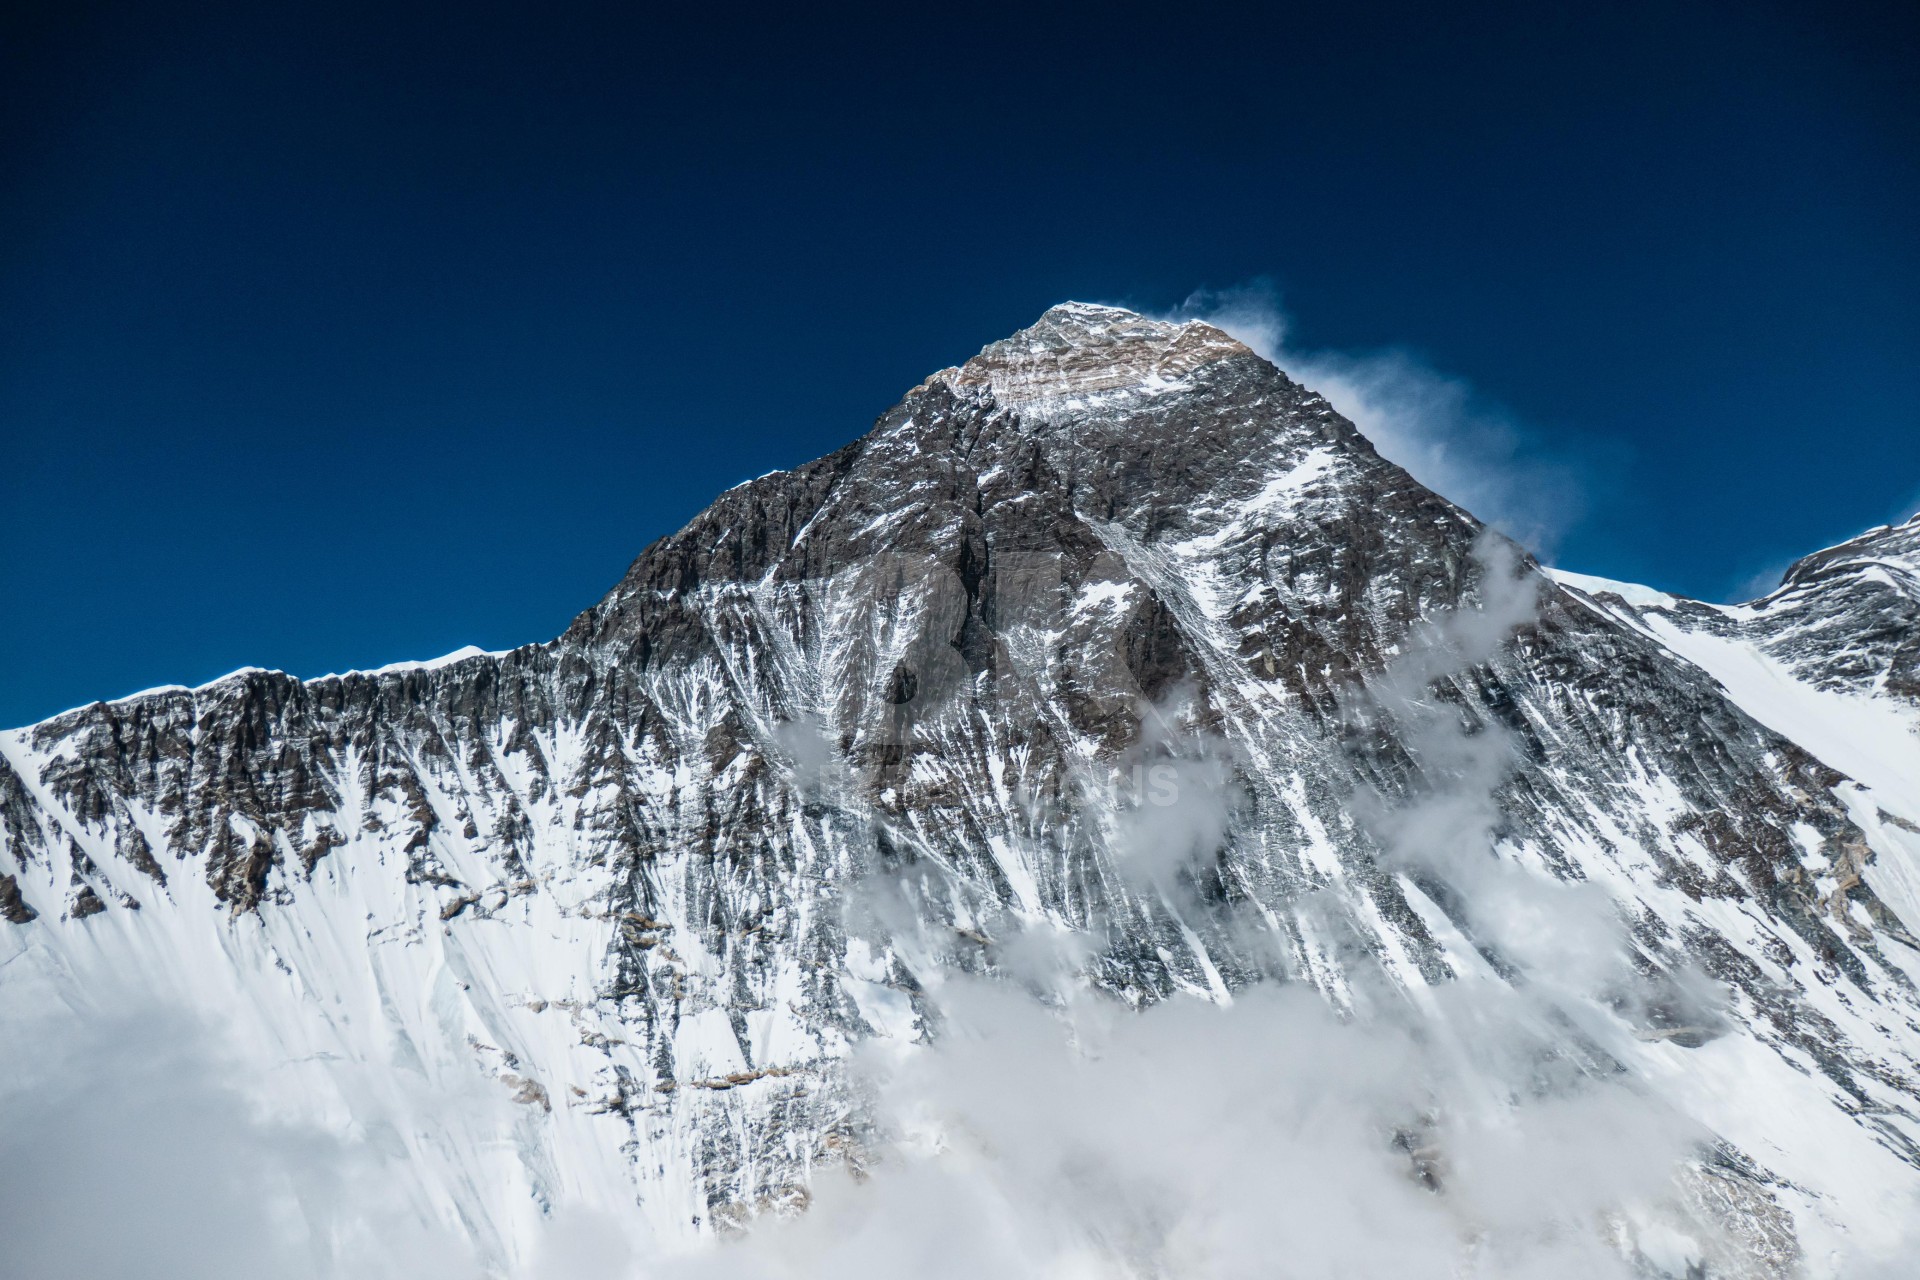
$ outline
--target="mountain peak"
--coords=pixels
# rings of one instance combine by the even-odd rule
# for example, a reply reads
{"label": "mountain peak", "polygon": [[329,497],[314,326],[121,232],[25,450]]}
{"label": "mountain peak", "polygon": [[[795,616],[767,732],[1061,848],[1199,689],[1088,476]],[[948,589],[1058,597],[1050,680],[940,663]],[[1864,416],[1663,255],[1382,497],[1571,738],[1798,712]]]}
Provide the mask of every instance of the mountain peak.
{"label": "mountain peak", "polygon": [[985,387],[1005,406],[1040,415],[1086,407],[1088,401],[1132,394],[1152,394],[1180,387],[1195,370],[1217,361],[1254,355],[1248,348],[1214,326],[1198,321],[1164,321],[1120,307],[1069,301],[1047,309],[1034,324],[988,346],[963,365],[934,376],[958,387]]}
{"label": "mountain peak", "polygon": [[1049,307],[1033,325],[1013,336],[1044,330],[1054,331],[1069,335],[1100,333],[1114,326],[1154,326],[1171,331],[1184,327],[1178,323],[1158,320],[1130,309],[1106,304],[1081,302],[1069,300]]}
{"label": "mountain peak", "polygon": [[[217,1030],[220,1102],[309,1125],[360,1186],[483,1254],[469,1271],[516,1275],[562,1210],[633,1226],[636,1257],[814,1207],[820,1233],[847,1222],[810,1181],[838,1167],[1058,1205],[1085,1196],[975,1143],[930,1173],[892,1136],[896,1102],[933,1099],[927,1137],[1008,1132],[1008,1114],[967,1100],[1008,1095],[1025,1115],[1064,1106],[1058,1083],[1133,1094],[1143,1076],[1094,1078],[1023,1029],[1054,1025],[1051,991],[980,1056],[954,992],[997,988],[1024,1002],[1039,968],[1153,1031],[1097,1030],[1143,1068],[1183,1079],[1197,1054],[1297,1040],[1336,1074],[1234,1059],[1214,1076],[1247,1086],[1176,1114],[1116,1185],[1149,1187],[1215,1163],[1212,1131],[1330,1094],[1331,1129],[1248,1128],[1245,1149],[1293,1154],[1227,1168],[1228,1205],[1283,1203],[1311,1175],[1338,1201],[1383,1205],[1394,1235],[1359,1273],[1404,1272],[1397,1248],[1539,1260],[1649,1277],[1858,1275],[1837,1242],[1896,1240],[1920,1194],[1920,757],[1920,524],[1873,531],[1814,559],[1762,606],[1720,609],[1573,575],[1511,577],[1475,522],[1376,453],[1332,407],[1213,326],[1069,302],[908,397],[859,442],[724,493],[553,642],[305,682],[260,670],[0,733],[0,1028],[0,1070],[97,1066],[51,1106],[78,1114],[125,1073],[98,1053],[97,1009],[171,1010]],[[1217,1179],[1086,1265],[1122,1274],[1219,1230]],[[1597,1149],[1608,1176],[1514,1201],[1474,1157],[1492,1142],[1538,1164]],[[384,1202],[358,1220],[299,1194],[316,1183],[261,1164],[321,1242],[389,1239]],[[1210,999],[1260,1021],[1206,1031],[1194,1000]],[[379,1157],[361,1133],[445,1133]],[[1098,1243],[1116,1220],[1099,1206],[1066,1226]],[[328,1251],[303,1274],[363,1274]],[[1034,1140],[1080,1144],[1081,1115]],[[119,1124],[103,1127],[102,1160],[127,1147]]]}

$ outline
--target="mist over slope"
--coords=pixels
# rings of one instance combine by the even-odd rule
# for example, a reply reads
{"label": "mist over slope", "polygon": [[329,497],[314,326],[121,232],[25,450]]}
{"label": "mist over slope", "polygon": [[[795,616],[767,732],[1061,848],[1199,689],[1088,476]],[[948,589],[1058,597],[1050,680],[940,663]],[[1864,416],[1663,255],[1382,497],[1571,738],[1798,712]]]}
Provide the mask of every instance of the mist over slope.
{"label": "mist over slope", "polygon": [[1552,571],[1387,460],[1326,401],[1214,326],[1071,303],[916,387],[863,438],[816,462],[730,489],[550,643],[303,682],[266,670],[93,706],[0,736],[0,982],[8,1267],[113,1275],[141,1256],[150,1274],[445,1275],[1858,1276],[1899,1265],[1920,1189],[1915,1127],[1920,880],[1920,524],[1876,531],[1800,563],[1767,599],[1730,609]]}

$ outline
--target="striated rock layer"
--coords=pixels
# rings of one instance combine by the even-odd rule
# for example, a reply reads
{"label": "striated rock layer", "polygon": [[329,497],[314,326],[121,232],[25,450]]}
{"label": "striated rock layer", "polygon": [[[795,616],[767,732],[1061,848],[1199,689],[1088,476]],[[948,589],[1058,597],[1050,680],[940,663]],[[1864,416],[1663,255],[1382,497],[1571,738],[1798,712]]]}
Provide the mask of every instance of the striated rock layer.
{"label": "striated rock layer", "polygon": [[[1439,621],[1513,611],[1496,644],[1416,671],[1410,703],[1507,750],[1487,782],[1497,856],[1537,877],[1597,887],[1630,934],[1637,980],[1567,1041],[1586,1070],[1643,1078],[1714,1134],[1695,1172],[1732,1239],[1724,1274],[1818,1273],[1838,1244],[1891,1237],[1917,1188],[1920,874],[1920,524],[1879,531],[1801,562],[1766,600],[1722,608],[1535,566],[1379,454],[1324,400],[1216,329],[1072,303],[915,388],[864,437],[821,460],[731,489],[684,529],[648,548],[607,596],[546,644],[308,681],[261,669],[91,706],[0,736],[0,992],[87,1008],[101,990],[132,986],[220,1019],[283,1111],[383,1135],[422,1214],[459,1225],[498,1264],[514,1261],[542,1208],[576,1200],[643,1215],[662,1234],[709,1231],[803,1201],[816,1167],[869,1158],[871,1116],[842,1064],[858,1042],[929,1034],[929,968],[998,974],[1000,941],[1044,921],[1088,935],[1090,981],[1140,1006],[1184,993],[1219,1000],[1262,980],[1311,983],[1341,1010],[1407,999],[1476,971],[1524,979],[1465,893],[1366,814],[1414,810],[1448,781],[1390,696]],[[1165,875],[1138,875],[1127,779],[1204,760],[1229,774],[1219,827]],[[463,1091],[478,1072],[500,1103],[468,1132],[409,1119],[421,1094]],[[912,881],[915,942],[860,895],[882,873]]]}

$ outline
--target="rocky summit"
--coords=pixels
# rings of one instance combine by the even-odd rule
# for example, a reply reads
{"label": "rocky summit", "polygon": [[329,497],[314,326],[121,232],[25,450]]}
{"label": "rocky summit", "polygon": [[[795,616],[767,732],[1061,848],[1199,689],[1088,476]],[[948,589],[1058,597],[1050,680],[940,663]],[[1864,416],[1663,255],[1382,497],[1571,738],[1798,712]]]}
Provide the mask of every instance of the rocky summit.
{"label": "rocky summit", "polygon": [[[805,1217],[822,1181],[910,1161],[866,1060],[937,1052],[950,1027],[943,990],[1073,991],[1141,1019],[1164,1007],[1245,1008],[1257,992],[1312,993],[1337,1026],[1408,1027],[1411,1060],[1503,1045],[1486,1092],[1504,1107],[1617,1092],[1685,1136],[1656,1179],[1611,1191],[1589,1228],[1627,1276],[1833,1276],[1899,1249],[1920,1182],[1920,522],[1878,531],[1801,561],[1767,598],[1725,607],[1548,569],[1383,457],[1328,402],[1217,328],[1072,303],[915,387],[861,438],[816,462],[740,485],[641,555],[609,593],[551,642],[305,681],[264,669],[93,705],[0,736],[0,1011],[22,1032],[55,1012],[165,1006],[216,1026],[232,1088],[268,1115],[364,1141],[396,1182],[395,1203],[467,1240],[482,1266],[506,1274],[526,1261],[541,1220],[574,1203],[638,1222],[663,1249]],[[1481,1200],[1460,1105],[1441,1095],[1380,1128],[1377,1154],[1453,1223],[1464,1274],[1497,1274],[1501,1215]],[[1115,1274],[1181,1274],[1166,1239],[1104,1241]],[[1245,1080],[1173,1085],[1271,1096],[1257,1054]]]}

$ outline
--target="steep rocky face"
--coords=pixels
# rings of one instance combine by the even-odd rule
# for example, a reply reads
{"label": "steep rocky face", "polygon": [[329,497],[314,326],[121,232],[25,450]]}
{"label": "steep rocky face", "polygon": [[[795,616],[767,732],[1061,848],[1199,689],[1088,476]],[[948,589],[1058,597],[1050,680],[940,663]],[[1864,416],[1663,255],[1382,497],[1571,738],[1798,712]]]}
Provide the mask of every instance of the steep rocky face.
{"label": "steep rocky face", "polygon": [[[1695,1165],[1696,1209],[1723,1227],[1721,1271],[1768,1276],[1821,1261],[1807,1242],[1889,1229],[1914,1189],[1920,1001],[1911,980],[1920,887],[1920,750],[1913,741],[1920,528],[1884,530],[1800,562],[1767,600],[1729,610],[1539,568],[1385,459],[1323,400],[1218,330],[1072,303],[915,388],[859,441],[812,464],[733,488],[683,530],[647,549],[613,590],[550,644],[306,682],[265,670],[94,705],[0,737],[0,943],[62,1000],[133,980],[228,1022],[258,1062],[290,1065],[305,1113],[389,1128],[410,1165],[421,1212],[461,1224],[495,1260],[516,1258],[526,1206],[579,1198],[645,1215],[661,1233],[712,1229],[803,1201],[815,1167],[870,1158],[873,1120],[842,1064],[854,1044],[937,1034],[936,973],[1005,974],[1010,941],[1044,923],[1085,936],[1087,980],[1136,1006],[1284,981],[1314,986],[1343,1011],[1407,1001],[1482,971],[1523,986],[1532,962],[1460,868],[1458,812],[1490,858],[1546,883],[1592,886],[1630,937],[1632,971],[1551,1048],[1586,1073],[1644,1078],[1714,1134]],[[406,1120],[408,1082],[451,1090],[479,1068],[516,1110],[509,1142],[467,1141]],[[1150,778],[1173,800],[1157,826]]]}

